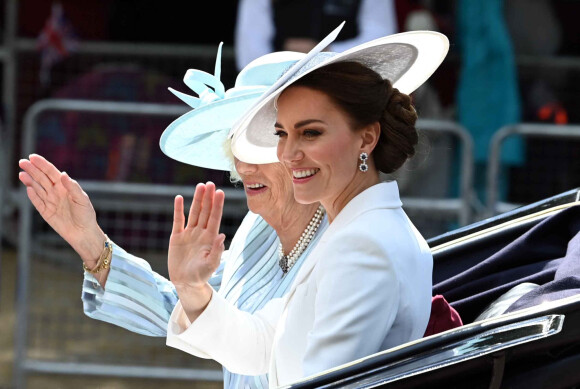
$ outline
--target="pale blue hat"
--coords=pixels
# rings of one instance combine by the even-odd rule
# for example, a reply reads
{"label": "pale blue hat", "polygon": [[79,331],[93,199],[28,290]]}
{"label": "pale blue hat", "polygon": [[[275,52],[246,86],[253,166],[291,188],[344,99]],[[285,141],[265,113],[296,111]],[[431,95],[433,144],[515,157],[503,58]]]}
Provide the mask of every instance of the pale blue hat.
{"label": "pale blue hat", "polygon": [[277,114],[275,104],[277,97],[289,86],[303,76],[326,65],[343,61],[352,61],[359,62],[374,70],[384,79],[390,80],[394,87],[407,94],[411,93],[428,79],[441,64],[449,49],[449,41],[445,35],[432,31],[414,31],[390,35],[367,42],[340,53],[322,52],[322,48],[329,44],[328,39],[334,40],[342,27],[343,23],[305,57],[298,61],[273,85],[268,89],[245,115],[233,125],[230,135],[232,139],[231,150],[237,158],[247,163],[262,164],[278,162],[276,151],[278,139],[274,134],[274,125]]}
{"label": "pale blue hat", "polygon": [[160,139],[160,148],[165,154],[174,159],[191,165],[218,170],[233,171],[233,160],[226,142],[232,125],[257,102],[259,97],[270,87],[295,63],[305,56],[305,53],[289,52],[278,52],[265,55],[249,63],[237,76],[234,87],[226,91],[224,85],[220,80],[222,43],[218,49],[214,75],[195,69],[188,70],[184,77],[184,83],[199,96],[195,97],[169,88],[177,97],[194,109],[179,117],[166,128]]}

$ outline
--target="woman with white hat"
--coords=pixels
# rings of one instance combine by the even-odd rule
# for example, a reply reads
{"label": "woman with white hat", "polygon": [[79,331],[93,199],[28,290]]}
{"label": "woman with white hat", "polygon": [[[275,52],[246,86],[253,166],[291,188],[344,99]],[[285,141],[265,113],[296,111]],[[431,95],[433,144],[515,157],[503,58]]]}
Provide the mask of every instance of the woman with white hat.
{"label": "woman with white hat", "polygon": [[[235,87],[225,91],[219,79],[219,53],[214,75],[196,70],[189,70],[183,80],[199,97],[171,91],[194,109],[172,122],[161,137],[161,148],[169,156],[187,164],[236,173],[243,184],[250,210],[233,238],[228,250],[221,255],[221,264],[209,281],[227,301],[244,311],[253,312],[264,306],[270,299],[282,296],[287,292],[304,259],[317,242],[321,233],[328,225],[324,212],[317,204],[301,205],[294,200],[290,180],[280,163],[257,165],[235,161],[229,150],[228,134],[233,123],[270,86],[294,63],[306,55],[299,53],[276,53],[265,55],[246,66],[237,77]],[[29,198],[45,220],[74,248],[81,258],[85,269],[82,298],[85,312],[91,318],[111,323],[137,333],[152,336],[166,336],[167,321],[178,299],[174,284],[153,271],[146,261],[132,255],[108,239],[98,224],[91,202],[78,183],[41,156],[34,154],[18,163],[24,171],[19,174],[20,180],[26,185]],[[244,376],[224,370],[224,388],[268,388],[267,375]],[[299,239],[303,232],[308,233],[310,242],[305,244]],[[280,253],[280,246],[294,248]]]}
{"label": "woman with white hat", "polygon": [[[203,186],[198,186],[187,224],[182,216],[182,203],[177,201],[168,262],[170,277],[183,291],[169,321],[167,344],[198,356],[213,358],[232,371],[247,374],[269,373],[270,387],[283,385],[391,347],[423,337],[431,307],[432,257],[425,241],[403,212],[396,182],[379,183],[379,170],[391,174],[413,153],[417,138],[415,123],[417,116],[408,95],[434,72],[448,52],[448,41],[443,35],[432,32],[411,32],[384,37],[339,54],[312,52],[293,66],[234,127],[232,134],[232,151],[239,160],[259,164],[281,160],[292,178],[295,199],[304,205],[320,202],[327,211],[330,225],[304,262],[287,295],[271,301],[253,315],[237,310],[212,289],[206,280],[217,263],[223,238],[217,232],[224,195]],[[198,231],[199,240],[193,242],[188,236],[192,228]]]}

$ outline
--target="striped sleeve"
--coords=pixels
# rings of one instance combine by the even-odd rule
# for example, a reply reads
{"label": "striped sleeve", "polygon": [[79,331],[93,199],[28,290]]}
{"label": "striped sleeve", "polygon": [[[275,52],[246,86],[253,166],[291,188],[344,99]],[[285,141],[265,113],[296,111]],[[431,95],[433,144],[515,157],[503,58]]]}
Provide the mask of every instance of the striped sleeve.
{"label": "striped sleeve", "polygon": [[[113,254],[110,271],[106,283],[106,289],[102,288],[92,274],[85,272],[82,293],[84,313],[91,318],[116,325],[136,333],[150,336],[165,337],[169,318],[178,300],[177,294],[173,285],[169,280],[154,272],[148,262],[125,251],[113,243]],[[223,260],[217,272],[210,280],[210,284],[215,288],[220,286],[224,262]]]}

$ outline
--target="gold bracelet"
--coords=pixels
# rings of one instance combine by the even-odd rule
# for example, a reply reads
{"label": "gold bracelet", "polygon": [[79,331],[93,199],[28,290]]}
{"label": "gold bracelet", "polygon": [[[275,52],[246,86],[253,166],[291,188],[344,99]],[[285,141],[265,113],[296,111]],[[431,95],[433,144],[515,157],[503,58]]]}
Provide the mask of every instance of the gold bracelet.
{"label": "gold bracelet", "polygon": [[106,240],[104,243],[104,247],[95,267],[93,269],[89,269],[83,261],[83,269],[88,272],[92,274],[98,274],[101,270],[105,269],[109,269],[111,261],[113,248],[110,240],[106,235]]}

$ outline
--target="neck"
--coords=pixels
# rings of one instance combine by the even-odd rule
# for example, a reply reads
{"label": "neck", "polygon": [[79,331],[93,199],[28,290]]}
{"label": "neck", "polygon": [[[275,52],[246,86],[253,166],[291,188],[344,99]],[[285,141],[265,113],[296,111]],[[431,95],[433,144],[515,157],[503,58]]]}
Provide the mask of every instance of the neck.
{"label": "neck", "polygon": [[375,169],[370,169],[366,172],[357,171],[354,177],[344,189],[337,195],[328,198],[320,201],[326,210],[329,223],[331,223],[342,210],[352,199],[365,190],[379,183],[379,172]]}
{"label": "neck", "polygon": [[320,203],[306,204],[300,204],[296,202],[291,202],[293,203],[281,211],[278,209],[276,213],[272,212],[272,215],[262,215],[265,221],[275,229],[286,254],[294,247],[310,221],[318,207]]}

